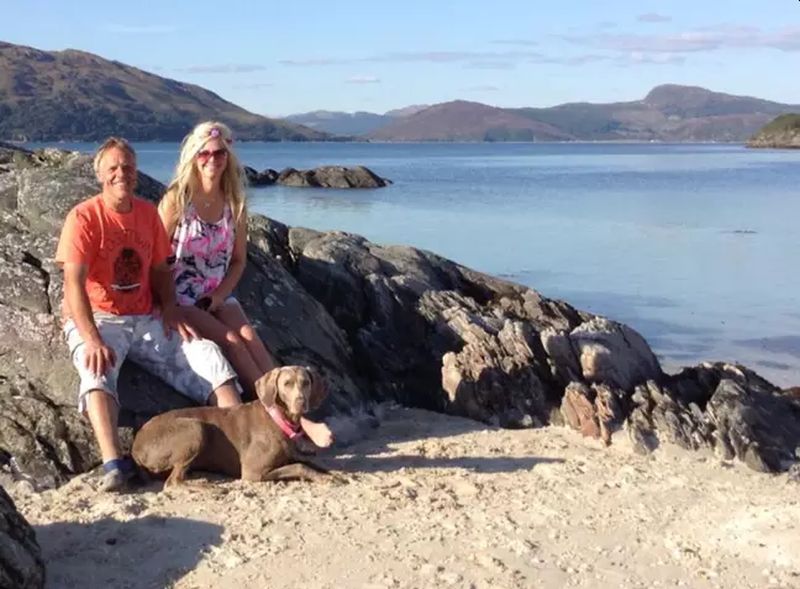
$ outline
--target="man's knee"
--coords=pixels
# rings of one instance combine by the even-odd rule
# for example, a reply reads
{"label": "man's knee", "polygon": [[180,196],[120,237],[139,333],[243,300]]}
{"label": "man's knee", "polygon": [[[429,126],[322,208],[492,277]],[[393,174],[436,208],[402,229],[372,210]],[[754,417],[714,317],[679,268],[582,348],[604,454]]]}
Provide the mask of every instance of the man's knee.
{"label": "man's knee", "polygon": [[100,388],[93,388],[83,393],[79,399],[79,408],[82,413],[90,415],[105,416],[113,416],[118,412],[119,406],[119,402],[117,396],[113,393],[107,390]]}
{"label": "man's knee", "polygon": [[212,392],[208,399],[208,404],[220,407],[229,407],[241,404],[241,398],[232,380],[220,386]]}

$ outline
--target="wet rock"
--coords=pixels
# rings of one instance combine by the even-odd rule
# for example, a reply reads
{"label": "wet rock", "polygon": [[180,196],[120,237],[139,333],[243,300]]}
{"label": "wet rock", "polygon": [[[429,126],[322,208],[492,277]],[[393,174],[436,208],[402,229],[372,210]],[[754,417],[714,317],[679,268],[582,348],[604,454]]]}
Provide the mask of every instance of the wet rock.
{"label": "wet rock", "polygon": [[249,185],[254,187],[263,186],[274,185],[278,177],[278,172],[272,169],[267,169],[260,172],[251,167],[245,166],[244,171]]}
{"label": "wet rock", "polygon": [[295,187],[351,188],[375,188],[387,186],[391,182],[380,177],[364,166],[357,166],[350,168],[339,166],[323,166],[310,170],[297,170],[293,168],[286,168],[279,173],[276,180],[278,184]]}

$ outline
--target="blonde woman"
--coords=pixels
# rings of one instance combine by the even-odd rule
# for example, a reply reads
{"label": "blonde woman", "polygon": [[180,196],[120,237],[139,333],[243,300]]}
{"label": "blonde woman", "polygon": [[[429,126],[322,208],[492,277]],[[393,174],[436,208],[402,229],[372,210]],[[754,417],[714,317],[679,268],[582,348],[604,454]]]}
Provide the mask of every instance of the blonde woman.
{"label": "blonde woman", "polygon": [[[159,205],[159,213],[168,235],[172,237],[177,302],[184,307],[186,320],[202,335],[220,345],[239,376],[242,386],[252,394],[256,380],[277,364],[250,324],[241,307],[231,294],[242,276],[246,264],[247,218],[243,172],[232,146],[232,133],[226,125],[213,121],[199,124],[183,140],[175,175]],[[323,423],[317,423],[303,418],[301,425],[312,442],[321,447],[328,447],[333,441],[330,429]]]}

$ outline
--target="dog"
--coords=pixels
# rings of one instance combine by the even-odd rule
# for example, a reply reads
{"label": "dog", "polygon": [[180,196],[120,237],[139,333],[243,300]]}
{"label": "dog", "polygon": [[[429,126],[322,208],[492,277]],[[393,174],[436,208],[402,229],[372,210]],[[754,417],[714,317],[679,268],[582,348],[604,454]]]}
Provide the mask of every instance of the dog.
{"label": "dog", "polygon": [[132,458],[140,468],[149,476],[167,476],[164,488],[183,483],[189,470],[200,470],[223,474],[249,481],[316,480],[332,476],[328,471],[298,456],[293,440],[302,434],[299,423],[301,416],[310,410],[319,407],[327,395],[327,390],[318,374],[309,368],[300,366],[283,366],[269,371],[255,383],[258,400],[229,408],[201,407],[173,410],[152,418],[136,433],[132,449]]}

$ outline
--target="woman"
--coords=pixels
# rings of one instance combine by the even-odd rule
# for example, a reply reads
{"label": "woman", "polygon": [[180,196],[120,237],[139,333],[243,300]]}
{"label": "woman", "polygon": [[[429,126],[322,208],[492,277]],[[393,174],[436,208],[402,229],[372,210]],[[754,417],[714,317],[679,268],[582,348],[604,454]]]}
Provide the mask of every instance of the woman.
{"label": "woman", "polygon": [[[201,335],[214,341],[222,347],[246,391],[254,395],[254,383],[277,364],[250,324],[238,302],[231,294],[242,275],[246,264],[247,218],[243,172],[232,147],[232,133],[226,125],[216,122],[205,122],[198,125],[183,140],[175,176],[159,205],[159,213],[168,233],[172,236],[177,302],[184,307],[186,318]],[[326,425],[303,418],[301,422],[303,429],[314,444],[321,447],[328,447],[333,441],[331,431]]]}

